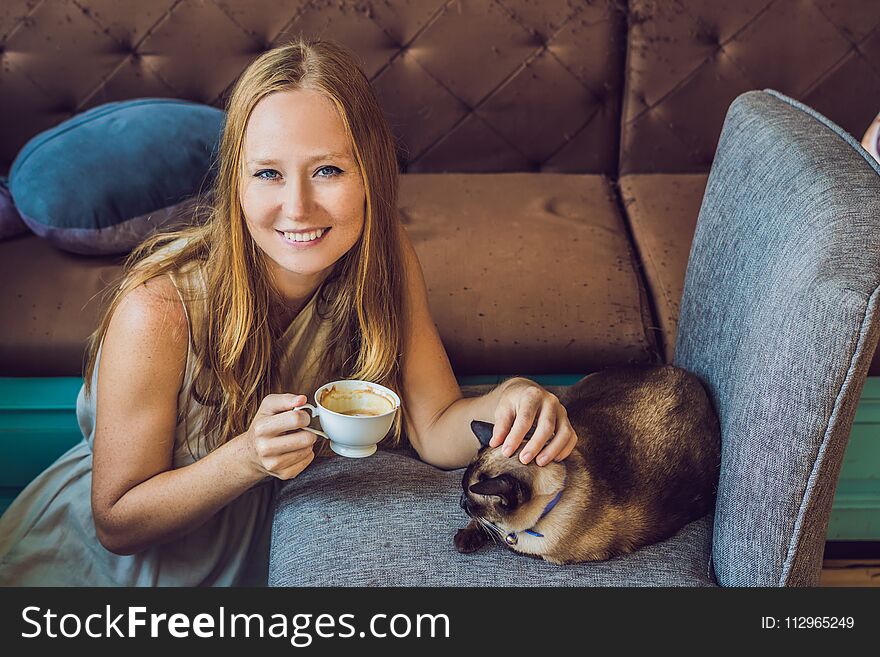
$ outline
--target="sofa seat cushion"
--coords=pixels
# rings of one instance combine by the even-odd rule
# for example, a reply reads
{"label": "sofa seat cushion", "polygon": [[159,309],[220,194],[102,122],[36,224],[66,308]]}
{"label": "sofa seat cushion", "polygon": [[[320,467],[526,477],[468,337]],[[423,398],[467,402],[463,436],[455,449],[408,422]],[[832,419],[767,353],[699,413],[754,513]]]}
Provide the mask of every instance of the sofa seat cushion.
{"label": "sofa seat cushion", "polygon": [[665,362],[672,362],[679,310],[690,247],[708,175],[709,174],[635,174],[622,177],[619,182],[623,203],[632,232],[636,250],[644,269],[647,286],[658,318]]}
{"label": "sofa seat cushion", "polygon": [[400,208],[402,220],[423,265],[432,314],[457,376],[503,373],[582,373],[625,362],[653,362],[660,359],[644,285],[612,185],[606,177],[597,175],[527,174],[410,174],[402,177]]}
{"label": "sofa seat cushion", "polygon": [[112,257],[78,256],[59,250],[33,233],[0,242],[0,327],[3,337],[0,347],[0,376],[81,376],[88,335],[98,326],[102,292],[121,272],[120,259]]}
{"label": "sofa seat cushion", "polygon": [[[689,524],[668,540],[608,561],[560,566],[513,552],[498,543],[472,554],[459,554],[453,546],[453,536],[469,520],[459,506],[463,469],[444,471],[417,460],[413,451],[380,451],[364,460],[335,457],[317,459],[295,479],[280,484],[273,523],[269,567],[269,585],[278,586],[715,586],[709,562],[712,524],[710,515]],[[471,396],[477,387],[486,392],[492,386],[464,386],[465,396]]]}
{"label": "sofa seat cushion", "polygon": [[[619,183],[626,213],[632,232],[638,256],[644,268],[647,288],[657,316],[662,334],[661,339],[665,363],[673,361],[680,306],[688,261],[696,224],[709,174],[634,174],[622,177]],[[880,376],[880,350],[876,350],[869,369],[869,376]]]}

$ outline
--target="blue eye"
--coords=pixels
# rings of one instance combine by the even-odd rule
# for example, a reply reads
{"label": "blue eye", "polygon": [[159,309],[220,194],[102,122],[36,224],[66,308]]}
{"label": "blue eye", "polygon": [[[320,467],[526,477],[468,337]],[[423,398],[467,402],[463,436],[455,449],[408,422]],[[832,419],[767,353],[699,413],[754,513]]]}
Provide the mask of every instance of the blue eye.
{"label": "blue eye", "polygon": [[[274,180],[278,177],[278,171],[270,169],[266,169],[257,172],[254,176],[262,180]],[[268,177],[262,174],[274,174]]]}
{"label": "blue eye", "polygon": [[332,177],[341,174],[342,170],[337,167],[330,165],[325,166],[317,170],[316,174],[320,177]]}

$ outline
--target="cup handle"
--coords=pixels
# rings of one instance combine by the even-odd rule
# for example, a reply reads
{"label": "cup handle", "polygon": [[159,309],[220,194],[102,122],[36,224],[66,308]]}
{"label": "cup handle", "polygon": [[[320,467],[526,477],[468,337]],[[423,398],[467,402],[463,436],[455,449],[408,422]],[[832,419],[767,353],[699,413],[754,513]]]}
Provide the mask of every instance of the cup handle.
{"label": "cup handle", "polygon": [[[300,410],[306,410],[310,412],[313,417],[319,417],[319,413],[318,409],[314,406],[310,404],[305,404],[292,409],[297,411]],[[323,437],[329,440],[331,439],[327,434],[320,430],[309,427],[303,427],[303,431],[304,430],[308,431]]]}

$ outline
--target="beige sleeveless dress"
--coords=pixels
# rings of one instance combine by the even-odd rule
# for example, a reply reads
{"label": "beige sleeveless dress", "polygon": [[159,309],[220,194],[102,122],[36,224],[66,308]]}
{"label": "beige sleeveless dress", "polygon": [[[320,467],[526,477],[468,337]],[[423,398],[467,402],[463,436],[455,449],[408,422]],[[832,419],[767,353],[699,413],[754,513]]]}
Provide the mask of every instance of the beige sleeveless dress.
{"label": "beige sleeveless dress", "polygon": [[[0,519],[0,586],[222,586],[237,585],[258,586],[266,584],[273,497],[278,481],[270,478],[243,494],[203,524],[181,538],[134,555],[120,556],[105,550],[96,537],[90,502],[96,395],[87,396],[81,388],[75,409],[84,440],[69,450],[24,489]],[[296,316],[280,338],[285,353],[280,364],[285,393],[306,394],[312,404],[315,390],[326,381],[318,381],[317,364],[330,327],[315,314],[316,293]],[[194,462],[186,441],[192,441],[193,450],[202,449],[197,439],[206,408],[189,398],[193,372],[192,329],[184,378],[178,397],[178,421],[175,434],[173,468],[182,468]],[[184,302],[190,327],[203,306],[205,282],[200,268],[193,266],[171,277]],[[92,381],[93,391],[97,390],[97,365]],[[205,455],[196,451],[197,459]]]}

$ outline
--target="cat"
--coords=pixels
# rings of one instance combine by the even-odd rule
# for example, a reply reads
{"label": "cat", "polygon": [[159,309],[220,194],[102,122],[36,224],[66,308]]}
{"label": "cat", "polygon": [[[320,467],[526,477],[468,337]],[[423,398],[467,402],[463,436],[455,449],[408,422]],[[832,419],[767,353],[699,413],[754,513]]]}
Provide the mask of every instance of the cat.
{"label": "cat", "polygon": [[[698,376],[671,365],[638,365],[608,369],[584,377],[559,396],[579,440],[568,458],[539,467],[533,460],[526,466],[517,459],[526,439],[511,458],[503,456],[501,448],[488,448],[494,425],[474,419],[470,427],[483,446],[463,474],[460,505],[472,520],[455,534],[454,543],[459,552],[470,554],[494,539],[501,539],[514,551],[538,557],[557,565],[609,559],[670,537],[687,524],[714,509],[720,462],[720,431],[718,417]],[[531,438],[534,427],[525,436]]]}

